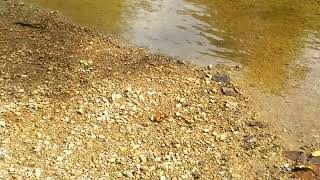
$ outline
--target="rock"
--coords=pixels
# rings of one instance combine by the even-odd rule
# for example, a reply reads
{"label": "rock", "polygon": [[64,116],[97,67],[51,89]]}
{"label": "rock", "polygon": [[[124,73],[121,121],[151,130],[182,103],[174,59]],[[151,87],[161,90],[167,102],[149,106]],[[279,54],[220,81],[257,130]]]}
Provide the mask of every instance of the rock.
{"label": "rock", "polygon": [[235,109],[238,105],[238,103],[236,102],[231,101],[227,101],[225,105],[227,108],[231,109]]}
{"label": "rock", "polygon": [[143,163],[145,163],[147,161],[147,157],[145,155],[141,154],[139,157],[140,161]]}
{"label": "rock", "polygon": [[133,178],[133,174],[132,171],[125,171],[124,170],[123,175],[128,178]]}
{"label": "rock", "polygon": [[228,96],[237,96],[238,94],[234,88],[224,87],[221,88],[223,93],[224,94]]}
{"label": "rock", "polygon": [[58,161],[62,161],[64,158],[61,156],[59,156],[55,159]]}
{"label": "rock", "polygon": [[139,96],[139,100],[142,102],[146,101],[145,100],[145,98],[142,94],[140,95]]}
{"label": "rock", "polygon": [[227,137],[227,135],[225,134],[221,134],[216,137],[221,141],[225,141]]}
{"label": "rock", "polygon": [[[306,161],[307,157],[304,153],[305,152],[299,151],[284,151],[283,154],[285,157],[293,161],[297,161],[302,162]],[[251,137],[249,136],[245,138],[245,141],[250,140]]]}
{"label": "rock", "polygon": [[93,62],[92,60],[80,60],[80,64],[86,67],[89,66],[90,66],[94,63]]}
{"label": "rock", "polygon": [[156,162],[161,162],[162,157],[161,159],[161,157],[157,157],[153,160]]}
{"label": "rock", "polygon": [[0,160],[3,160],[7,158],[8,156],[8,151],[6,149],[2,148],[0,148]]}
{"label": "rock", "polygon": [[4,121],[0,121],[0,128],[5,128],[6,127],[6,123]]}
{"label": "rock", "polygon": [[86,111],[82,108],[78,108],[80,109],[77,109],[77,113],[81,114],[82,116],[85,112]]}
{"label": "rock", "polygon": [[265,123],[260,121],[256,121],[252,122],[249,122],[248,126],[249,125],[251,127],[265,128],[268,127],[268,124]]}
{"label": "rock", "polygon": [[160,180],[166,180],[166,177],[164,176],[160,176]]}
{"label": "rock", "polygon": [[18,92],[20,93],[24,93],[26,91],[23,89],[19,89]]}
{"label": "rock", "polygon": [[122,98],[122,95],[120,94],[115,93],[111,95],[113,96],[111,98],[113,102],[114,102]]}
{"label": "rock", "polygon": [[180,112],[176,112],[175,116],[176,114],[176,117],[180,117],[181,115],[181,113]]}
{"label": "rock", "polygon": [[258,140],[257,139],[254,135],[250,135],[246,137],[245,137],[244,141],[248,143],[254,143]]}
{"label": "rock", "polygon": [[37,168],[36,168],[34,173],[37,179],[39,179],[41,175],[41,169]]}
{"label": "rock", "polygon": [[227,75],[215,75],[214,78],[215,81],[220,82],[225,84],[229,84],[231,80],[231,78]]}
{"label": "rock", "polygon": [[182,175],[181,178],[184,179],[188,179],[190,177],[187,175]]}
{"label": "rock", "polygon": [[186,101],[186,99],[184,98],[180,98],[179,101],[181,104],[185,103]]}
{"label": "rock", "polygon": [[204,134],[205,133],[209,133],[210,130],[208,129],[203,129]]}
{"label": "rock", "polygon": [[109,158],[108,161],[110,163],[115,163],[116,162],[116,158]]}

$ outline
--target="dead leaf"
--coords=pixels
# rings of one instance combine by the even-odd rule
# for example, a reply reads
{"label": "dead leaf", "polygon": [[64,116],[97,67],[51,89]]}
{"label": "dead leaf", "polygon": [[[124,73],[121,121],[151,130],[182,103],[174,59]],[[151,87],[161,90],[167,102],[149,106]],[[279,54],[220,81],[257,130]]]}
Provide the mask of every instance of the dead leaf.
{"label": "dead leaf", "polygon": [[154,120],[159,123],[162,121],[161,116],[161,112],[157,111],[155,114],[154,118],[156,118]]}
{"label": "dead leaf", "polygon": [[306,159],[306,157],[304,153],[300,151],[284,151],[284,156],[293,161],[295,161],[304,162]]}
{"label": "dead leaf", "polygon": [[312,156],[315,157],[320,157],[320,150],[312,152]]}
{"label": "dead leaf", "polygon": [[320,177],[320,164],[310,164],[306,166],[308,168],[312,170],[316,175]]}
{"label": "dead leaf", "polygon": [[320,179],[316,177],[315,173],[314,173],[310,170],[306,171],[298,171],[294,173],[295,179],[304,180],[317,180]]}

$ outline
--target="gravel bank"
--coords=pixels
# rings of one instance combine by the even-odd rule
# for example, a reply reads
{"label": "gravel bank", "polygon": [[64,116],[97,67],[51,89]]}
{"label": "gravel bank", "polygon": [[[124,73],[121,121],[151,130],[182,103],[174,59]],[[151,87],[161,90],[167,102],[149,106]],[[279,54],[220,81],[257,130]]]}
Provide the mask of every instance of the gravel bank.
{"label": "gravel bank", "polygon": [[162,179],[286,179],[284,172],[280,146],[276,143],[277,137],[268,129],[268,125],[257,118],[250,105],[251,101],[231,83],[217,82],[215,68],[206,69],[178,62],[172,58],[151,54],[140,48],[130,47],[109,36],[97,33],[92,30],[74,25],[55,12],[32,7],[25,3],[14,1],[0,1],[0,179]]}

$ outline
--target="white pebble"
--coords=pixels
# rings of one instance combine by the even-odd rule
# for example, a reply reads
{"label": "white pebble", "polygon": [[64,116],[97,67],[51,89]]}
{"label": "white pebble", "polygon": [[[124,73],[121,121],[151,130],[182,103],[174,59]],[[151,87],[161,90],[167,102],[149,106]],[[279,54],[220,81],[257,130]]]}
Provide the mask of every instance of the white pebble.
{"label": "white pebble", "polygon": [[210,130],[208,129],[204,129],[203,132],[205,133],[209,133]]}
{"label": "white pebble", "polygon": [[4,121],[0,121],[0,128],[5,128],[6,127],[6,123]]}

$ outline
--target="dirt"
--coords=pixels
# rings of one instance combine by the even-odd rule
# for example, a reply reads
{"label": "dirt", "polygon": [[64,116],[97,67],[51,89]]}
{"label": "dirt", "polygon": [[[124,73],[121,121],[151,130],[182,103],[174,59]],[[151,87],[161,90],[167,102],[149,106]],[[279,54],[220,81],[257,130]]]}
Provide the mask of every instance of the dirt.
{"label": "dirt", "polygon": [[[131,47],[111,36],[99,33],[91,29],[76,26],[56,12],[34,7],[20,1],[0,1],[0,179],[170,179],[286,179],[290,178],[284,166],[287,162],[282,155],[282,148],[278,141],[279,137],[270,129],[267,122],[262,122],[253,110],[252,100],[232,82],[225,84],[216,81],[217,70],[211,67],[207,69],[184,63],[173,58],[152,54],[141,48]],[[225,93],[221,89],[232,90],[231,96]]]}

